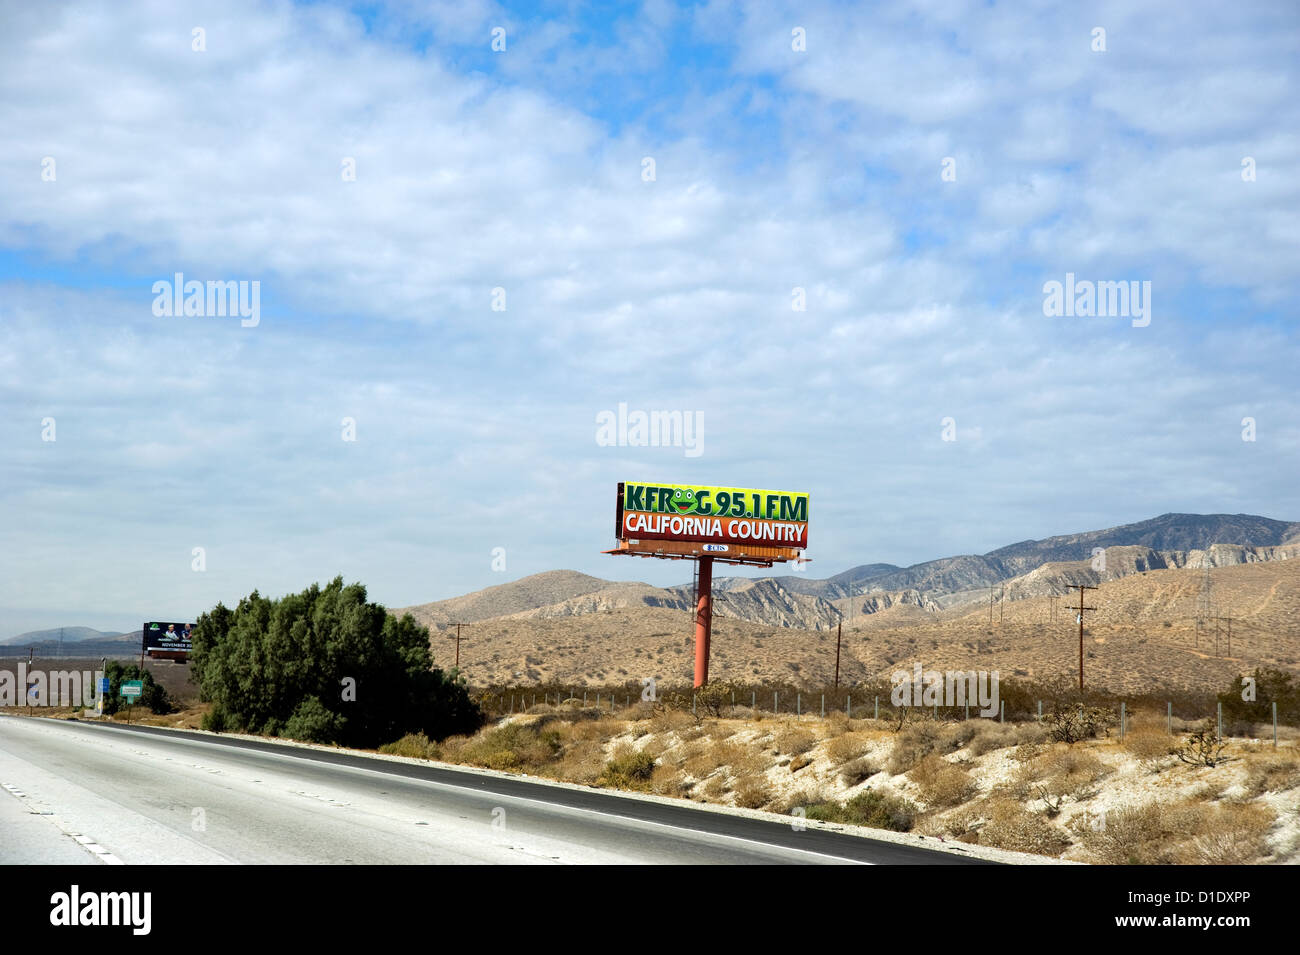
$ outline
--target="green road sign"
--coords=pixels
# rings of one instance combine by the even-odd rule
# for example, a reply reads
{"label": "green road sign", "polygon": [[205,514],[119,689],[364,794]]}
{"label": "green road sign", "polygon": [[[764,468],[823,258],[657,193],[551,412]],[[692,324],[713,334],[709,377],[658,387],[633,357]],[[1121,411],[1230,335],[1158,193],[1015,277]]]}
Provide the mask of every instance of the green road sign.
{"label": "green road sign", "polygon": [[120,695],[131,700],[133,700],[141,696],[143,692],[143,681],[124,681],[121,685]]}

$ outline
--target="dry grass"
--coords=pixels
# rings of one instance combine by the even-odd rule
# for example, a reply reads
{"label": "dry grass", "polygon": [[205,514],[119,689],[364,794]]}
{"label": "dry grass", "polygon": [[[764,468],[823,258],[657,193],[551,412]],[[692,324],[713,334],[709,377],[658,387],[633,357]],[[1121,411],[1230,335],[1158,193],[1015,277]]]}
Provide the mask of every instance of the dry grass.
{"label": "dry grass", "polygon": [[1271,792],[1283,792],[1300,786],[1300,762],[1295,755],[1272,755],[1252,761],[1248,766],[1244,788],[1249,795],[1255,797]]}
{"label": "dry grass", "polygon": [[1089,751],[1061,743],[1057,748],[1044,754],[1040,759],[1043,780],[1050,795],[1082,799],[1090,798],[1096,794],[1096,784],[1104,777],[1114,772],[1113,768]]}
{"label": "dry grass", "polygon": [[1009,850],[1052,856],[1058,856],[1073,843],[1068,836],[1039,815],[1028,811],[1018,802],[1005,798],[993,798],[973,805],[953,814],[947,823],[949,832],[958,837],[973,835],[978,844]]}
{"label": "dry grass", "polygon": [[763,776],[753,775],[742,777],[735,782],[733,789],[735,804],[740,807],[754,809],[760,809],[772,802],[773,798],[772,787]]}
{"label": "dry grass", "polygon": [[1093,861],[1108,864],[1243,864],[1256,861],[1267,853],[1265,838],[1275,821],[1275,815],[1266,807],[1258,805],[1211,805],[1184,800],[1176,803],[1150,802],[1089,817],[1077,825],[1084,847]]}
{"label": "dry grass", "polygon": [[967,770],[942,758],[935,753],[925,757],[912,768],[908,775],[920,788],[923,801],[929,809],[942,809],[959,805],[972,799],[978,793],[978,785]]}
{"label": "dry grass", "polygon": [[839,771],[840,777],[847,786],[853,787],[875,775],[881,771],[879,765],[868,757],[861,757],[844,764]]}
{"label": "dry grass", "polygon": [[834,765],[839,765],[856,759],[862,756],[871,749],[871,739],[863,733],[845,732],[830,739],[824,749],[825,753]]}
{"label": "dry grass", "polygon": [[1154,768],[1175,752],[1177,742],[1162,727],[1158,729],[1145,729],[1128,733],[1124,741],[1124,748],[1138,759]]}
{"label": "dry grass", "polygon": [[796,756],[802,755],[810,750],[816,745],[817,739],[813,733],[806,729],[796,726],[788,726],[778,731],[774,738],[774,746],[777,752],[783,755]]}
{"label": "dry grass", "polygon": [[663,764],[657,764],[651,775],[649,790],[659,795],[675,797],[685,796],[689,793],[691,786],[677,767]]}
{"label": "dry grass", "polygon": [[895,737],[894,744],[886,764],[886,769],[893,775],[906,773],[926,756],[936,752],[946,752],[953,748],[951,738],[945,739],[944,729],[940,724],[926,721],[907,725]]}

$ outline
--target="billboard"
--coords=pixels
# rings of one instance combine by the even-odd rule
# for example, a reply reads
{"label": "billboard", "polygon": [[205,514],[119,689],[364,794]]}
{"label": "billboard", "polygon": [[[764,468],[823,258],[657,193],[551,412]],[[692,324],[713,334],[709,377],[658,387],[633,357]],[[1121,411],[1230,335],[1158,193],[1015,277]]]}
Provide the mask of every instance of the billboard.
{"label": "billboard", "polygon": [[705,552],[728,553],[734,548],[757,545],[804,550],[808,545],[808,494],[741,488],[635,482],[621,482],[619,486],[616,517],[616,535],[620,541],[682,541],[702,544]]}
{"label": "billboard", "polygon": [[147,653],[172,653],[187,654],[192,651],[191,634],[194,624],[169,622],[145,622],[143,626],[143,650]]}

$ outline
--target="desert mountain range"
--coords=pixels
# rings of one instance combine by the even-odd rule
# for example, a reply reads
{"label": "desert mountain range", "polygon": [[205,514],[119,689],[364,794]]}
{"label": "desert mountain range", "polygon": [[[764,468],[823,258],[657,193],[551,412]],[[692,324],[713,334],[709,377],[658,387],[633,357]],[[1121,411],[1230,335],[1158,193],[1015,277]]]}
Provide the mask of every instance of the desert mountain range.
{"label": "desert mountain range", "polygon": [[[1006,675],[1045,676],[1059,668],[1077,668],[1077,618],[1066,609],[1072,584],[1092,584],[1086,625],[1095,677],[1116,688],[1221,686],[1255,664],[1300,667],[1300,524],[1247,515],[1167,514],[1142,523],[1012,544],[982,555],[961,555],[913,565],[867,564],[821,580],[797,574],[752,578],[716,576],[714,583],[715,633],[712,676],[759,682],[777,680],[814,686],[832,679],[836,625],[846,630],[842,680],[870,679],[918,661],[927,666],[1002,669]],[[662,588],[561,570],[543,573],[447,600],[398,609],[434,630],[436,659],[447,661],[447,626],[462,622],[461,668],[475,684],[560,680],[580,685],[653,677],[671,682],[691,676],[693,585]],[[1232,628],[1232,655],[1227,654],[1226,626]]]}

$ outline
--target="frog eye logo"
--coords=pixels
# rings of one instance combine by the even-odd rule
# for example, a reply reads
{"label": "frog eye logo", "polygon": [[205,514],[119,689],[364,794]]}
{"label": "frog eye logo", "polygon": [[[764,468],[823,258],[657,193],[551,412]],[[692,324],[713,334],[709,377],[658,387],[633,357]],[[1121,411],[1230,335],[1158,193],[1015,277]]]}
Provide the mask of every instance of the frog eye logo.
{"label": "frog eye logo", "polygon": [[697,505],[696,496],[694,490],[678,488],[674,490],[670,504],[672,508],[680,514],[689,514],[695,512]]}

